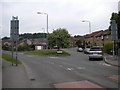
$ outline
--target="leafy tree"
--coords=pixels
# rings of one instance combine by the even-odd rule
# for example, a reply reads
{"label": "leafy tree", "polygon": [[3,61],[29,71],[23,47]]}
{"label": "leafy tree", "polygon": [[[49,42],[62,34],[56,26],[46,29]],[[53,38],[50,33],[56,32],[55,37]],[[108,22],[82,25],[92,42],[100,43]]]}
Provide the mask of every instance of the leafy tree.
{"label": "leafy tree", "polygon": [[5,50],[9,50],[9,45],[7,44],[3,45],[2,44],[2,49]]}
{"label": "leafy tree", "polygon": [[7,40],[11,38],[8,37],[3,37],[2,40]]}
{"label": "leafy tree", "polygon": [[76,44],[78,47],[82,47],[82,45],[80,44],[82,44],[81,40],[77,40],[76,43]]}
{"label": "leafy tree", "polygon": [[77,35],[75,35],[74,38],[79,38],[83,36]]}
{"label": "leafy tree", "polygon": [[35,45],[31,45],[25,44],[27,45],[19,45],[18,47],[18,51],[28,51],[35,50]]}
{"label": "leafy tree", "polygon": [[109,42],[104,43],[103,50],[107,53],[111,53],[113,41],[112,43],[111,41]]}
{"label": "leafy tree", "polygon": [[63,29],[59,28],[59,29],[53,31],[53,33],[49,34],[48,37],[49,47],[52,48],[55,46],[59,47],[58,48],[58,49],[62,48],[66,48],[69,47],[70,43],[69,38],[70,38],[70,34],[67,33],[69,32],[65,29]]}
{"label": "leafy tree", "polygon": [[45,33],[32,33],[34,34],[28,33],[23,33],[25,34],[20,34],[20,38],[21,37],[29,39],[42,38],[46,38],[47,36],[47,34]]}
{"label": "leafy tree", "polygon": [[[120,12],[118,13],[112,13],[111,19],[109,20],[115,20],[117,24],[118,32],[118,37],[120,40]],[[109,29],[111,30],[111,25],[110,25]],[[109,23],[111,24],[111,22]]]}

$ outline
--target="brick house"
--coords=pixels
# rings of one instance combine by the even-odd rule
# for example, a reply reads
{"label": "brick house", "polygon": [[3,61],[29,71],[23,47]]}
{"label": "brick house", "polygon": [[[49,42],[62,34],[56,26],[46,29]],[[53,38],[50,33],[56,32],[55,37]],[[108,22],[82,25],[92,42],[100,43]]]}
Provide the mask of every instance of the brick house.
{"label": "brick house", "polygon": [[70,46],[72,47],[76,47],[76,41],[79,40],[83,42],[84,42],[84,37],[82,36],[78,38],[72,37],[70,37]]}
{"label": "brick house", "polygon": [[109,30],[105,30],[103,31],[102,31],[99,33],[95,35],[95,41],[98,46],[104,46],[104,43],[109,41],[113,41],[111,39],[111,35]]}
{"label": "brick house", "polygon": [[103,46],[105,42],[111,41],[111,35],[109,30],[108,29],[106,30],[102,30],[94,32],[90,34],[88,34],[84,36],[85,38],[86,45],[94,45]]}
{"label": "brick house", "polygon": [[86,45],[92,45],[96,44],[95,39],[96,39],[95,35],[103,31],[101,30],[102,31],[97,31],[90,34],[88,34],[84,36]]}

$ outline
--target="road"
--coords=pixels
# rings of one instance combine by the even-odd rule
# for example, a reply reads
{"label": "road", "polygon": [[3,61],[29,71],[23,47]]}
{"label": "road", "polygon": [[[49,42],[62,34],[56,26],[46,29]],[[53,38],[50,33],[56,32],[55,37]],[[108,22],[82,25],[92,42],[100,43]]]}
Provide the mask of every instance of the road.
{"label": "road", "polygon": [[24,64],[33,88],[52,88],[56,87],[53,85],[56,84],[68,82],[86,81],[88,81],[92,83],[96,84],[104,88],[118,88],[118,82],[107,77],[118,75],[118,67],[112,66],[104,63],[104,61],[89,61],[87,55],[83,54],[83,52],[77,52],[75,48],[71,48],[73,49],[63,49],[66,51],[70,53],[71,55],[72,56],[60,57],[44,56],[32,55],[28,55],[21,52],[18,53],[18,57]]}

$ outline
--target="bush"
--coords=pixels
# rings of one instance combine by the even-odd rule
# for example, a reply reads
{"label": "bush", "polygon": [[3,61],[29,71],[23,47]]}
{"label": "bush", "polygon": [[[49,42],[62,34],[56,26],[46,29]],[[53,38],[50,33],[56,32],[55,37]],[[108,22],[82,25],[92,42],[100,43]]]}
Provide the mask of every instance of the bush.
{"label": "bush", "polygon": [[18,51],[28,51],[35,50],[35,45],[31,45],[25,44],[27,45],[19,45],[18,47]]}
{"label": "bush", "polygon": [[104,43],[103,49],[105,53],[106,53],[110,54],[113,47],[113,42],[112,41]]}
{"label": "bush", "polygon": [[3,45],[2,44],[2,49],[5,50],[9,50],[9,45],[7,44]]}

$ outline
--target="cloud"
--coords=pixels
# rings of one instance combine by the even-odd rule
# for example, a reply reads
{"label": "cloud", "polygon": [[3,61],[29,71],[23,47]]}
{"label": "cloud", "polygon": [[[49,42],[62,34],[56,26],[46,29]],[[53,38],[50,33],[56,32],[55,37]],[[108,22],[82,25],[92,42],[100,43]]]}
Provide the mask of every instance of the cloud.
{"label": "cloud", "polygon": [[61,27],[68,29],[71,34],[84,34],[88,33],[88,25],[87,23],[83,23],[80,21],[85,20],[90,20],[92,24],[92,31],[94,31],[108,28],[112,12],[117,12],[118,8],[116,3],[120,0],[88,0],[90,1],[86,0],[1,0],[3,8],[2,6],[3,14],[2,12],[3,23],[2,28],[3,26],[2,35],[5,36],[9,36],[10,30],[10,21],[12,16],[18,16],[20,21],[20,33],[31,32],[41,32],[43,27],[44,28],[46,29],[46,16],[44,15],[37,15],[37,12],[44,12],[48,13],[49,17],[49,32],[52,32],[53,29]]}

